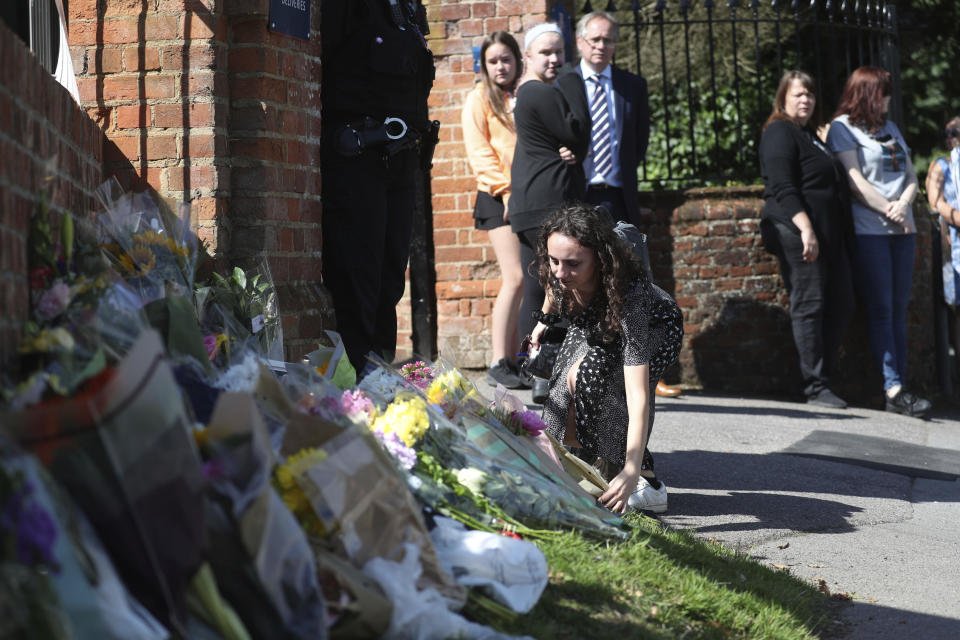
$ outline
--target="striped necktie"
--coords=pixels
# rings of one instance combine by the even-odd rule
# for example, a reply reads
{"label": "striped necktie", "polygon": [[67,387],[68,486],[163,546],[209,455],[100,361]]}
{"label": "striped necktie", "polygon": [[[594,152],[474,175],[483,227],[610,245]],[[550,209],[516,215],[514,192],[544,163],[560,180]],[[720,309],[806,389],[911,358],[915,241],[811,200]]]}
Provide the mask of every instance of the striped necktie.
{"label": "striped necktie", "polygon": [[605,177],[612,167],[611,140],[611,124],[605,91],[599,75],[595,74],[588,79],[594,83],[594,90],[592,94],[590,103],[591,127],[591,152],[593,160],[593,169],[596,174]]}

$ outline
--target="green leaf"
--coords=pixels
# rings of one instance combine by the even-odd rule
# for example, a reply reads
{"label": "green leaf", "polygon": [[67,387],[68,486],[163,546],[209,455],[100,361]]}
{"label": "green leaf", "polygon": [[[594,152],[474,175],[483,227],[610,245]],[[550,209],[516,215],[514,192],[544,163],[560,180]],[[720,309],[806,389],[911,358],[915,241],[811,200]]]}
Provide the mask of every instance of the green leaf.
{"label": "green leaf", "polygon": [[234,279],[237,283],[241,289],[245,289],[247,280],[246,275],[243,270],[239,267],[235,267],[233,271],[233,275]]}

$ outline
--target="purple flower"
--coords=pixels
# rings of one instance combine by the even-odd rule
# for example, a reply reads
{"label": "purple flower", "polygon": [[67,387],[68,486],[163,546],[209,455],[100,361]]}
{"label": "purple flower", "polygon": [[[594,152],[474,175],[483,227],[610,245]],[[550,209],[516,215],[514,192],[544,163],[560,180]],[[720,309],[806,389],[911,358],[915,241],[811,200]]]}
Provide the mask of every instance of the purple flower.
{"label": "purple flower", "polygon": [[387,450],[399,463],[404,469],[409,470],[416,466],[417,459],[415,451],[404,443],[395,432],[383,433],[375,430],[375,433],[381,441]]}
{"label": "purple flower", "polygon": [[29,497],[33,490],[30,482],[24,482],[10,497],[0,516],[0,529],[16,534],[15,548],[18,560],[23,564],[31,567],[41,563],[55,569],[58,565],[53,556],[53,548],[56,540],[57,532],[55,523],[45,509],[34,501],[30,501]]}
{"label": "purple flower", "polygon": [[531,437],[537,437],[547,426],[535,412],[526,409],[525,411],[515,412],[515,416],[519,419],[521,425]]}
{"label": "purple flower", "polygon": [[424,361],[418,361],[401,366],[401,373],[406,380],[421,389],[426,389],[430,384],[434,376],[433,370]]}
{"label": "purple flower", "polygon": [[218,339],[216,335],[211,334],[203,336],[203,343],[208,355],[208,359],[212,361],[215,359],[217,353]]}
{"label": "purple flower", "polygon": [[38,317],[42,320],[47,321],[52,319],[61,314],[67,307],[70,301],[71,294],[70,287],[58,279],[48,290],[43,293],[38,302],[36,310]]}
{"label": "purple flower", "polygon": [[17,551],[18,557],[23,564],[30,566],[36,563],[40,562],[50,567],[58,566],[52,554],[57,534],[55,523],[46,511],[38,504],[31,502],[24,507],[20,513],[17,532]]}

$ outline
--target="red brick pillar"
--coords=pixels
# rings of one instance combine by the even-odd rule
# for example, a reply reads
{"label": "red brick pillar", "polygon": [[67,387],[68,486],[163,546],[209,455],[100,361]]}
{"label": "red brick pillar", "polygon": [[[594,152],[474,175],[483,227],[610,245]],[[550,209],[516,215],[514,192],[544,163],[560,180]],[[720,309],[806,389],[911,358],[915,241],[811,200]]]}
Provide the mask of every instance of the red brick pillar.
{"label": "red brick pillar", "polygon": [[464,99],[478,77],[473,71],[472,47],[481,45],[485,36],[497,30],[509,30],[522,43],[524,31],[546,20],[547,2],[543,0],[513,0],[453,2],[434,0],[426,3],[431,32],[429,39],[436,63],[437,76],[430,98],[431,116],[442,123],[440,141],[435,156],[431,182],[437,286],[438,346],[442,355],[461,367],[482,367],[488,365],[492,356],[490,335],[492,305],[500,285],[500,274],[487,233],[473,229],[472,211],[476,192],[476,182],[466,159],[460,124],[460,115]]}
{"label": "red brick pillar", "polygon": [[221,232],[228,240],[224,251],[232,263],[242,264],[266,255],[278,288],[287,358],[294,361],[315,347],[325,328],[332,328],[332,307],[321,285],[321,250],[320,107],[320,2],[313,0],[311,38],[308,42],[270,32],[266,29],[269,10],[269,0],[250,0],[225,4],[228,17],[229,160],[231,169],[231,187],[228,210],[224,212]]}

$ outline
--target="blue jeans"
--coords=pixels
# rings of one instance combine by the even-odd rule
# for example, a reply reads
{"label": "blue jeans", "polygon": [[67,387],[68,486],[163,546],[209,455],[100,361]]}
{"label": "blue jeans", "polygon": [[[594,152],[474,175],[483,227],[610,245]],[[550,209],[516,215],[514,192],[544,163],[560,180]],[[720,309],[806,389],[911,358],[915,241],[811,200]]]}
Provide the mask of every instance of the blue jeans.
{"label": "blue jeans", "polygon": [[854,261],[857,274],[857,282],[867,315],[868,334],[874,357],[882,369],[885,390],[905,383],[907,358],[906,345],[906,321],[912,281],[914,259],[915,235],[857,235]]}

